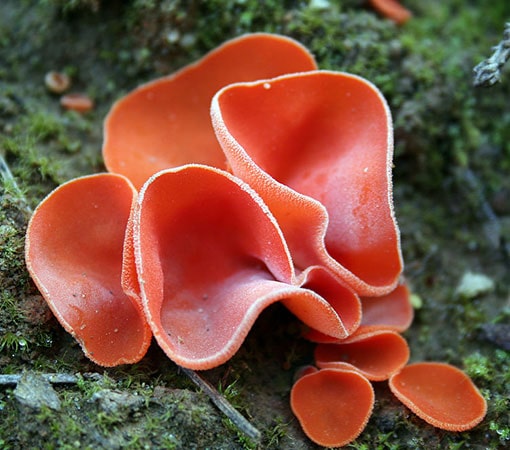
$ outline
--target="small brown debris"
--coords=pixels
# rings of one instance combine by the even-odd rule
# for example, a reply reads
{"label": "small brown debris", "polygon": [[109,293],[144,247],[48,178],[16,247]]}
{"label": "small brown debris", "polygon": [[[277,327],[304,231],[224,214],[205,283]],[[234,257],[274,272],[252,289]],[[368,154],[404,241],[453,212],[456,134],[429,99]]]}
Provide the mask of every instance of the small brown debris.
{"label": "small brown debris", "polygon": [[53,71],[49,71],[45,76],[45,84],[48,90],[53,93],[59,94],[65,92],[70,87],[71,83],[70,77],[66,74],[61,72]]}
{"label": "small brown debris", "polygon": [[61,106],[66,109],[71,110],[78,111],[76,112],[84,113],[90,110],[94,107],[94,103],[92,99],[85,94],[75,93],[71,93],[61,97],[60,102]]}

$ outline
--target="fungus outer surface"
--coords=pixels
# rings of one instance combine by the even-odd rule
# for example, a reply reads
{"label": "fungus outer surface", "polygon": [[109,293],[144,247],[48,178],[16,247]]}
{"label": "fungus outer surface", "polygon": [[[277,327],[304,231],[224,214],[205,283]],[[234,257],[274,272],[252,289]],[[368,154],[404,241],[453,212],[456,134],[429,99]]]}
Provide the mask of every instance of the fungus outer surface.
{"label": "fungus outer surface", "polygon": [[397,0],[369,0],[373,8],[383,15],[396,23],[401,25],[407,21],[412,17],[412,13],[407,9],[400,4]]}
{"label": "fungus outer surface", "polygon": [[122,260],[126,225],[136,197],[136,192],[130,182],[122,176],[111,174],[99,174],[75,179],[60,186],[47,196],[36,209],[29,223],[26,239],[26,260],[28,271],[59,322],[77,339],[88,357],[99,365],[108,366],[136,362],[143,357],[150,343],[151,334],[140,305],[122,290],[121,282]]}
{"label": "fungus outer surface", "polygon": [[126,175],[138,189],[152,175],[158,171],[190,163],[205,164],[223,169],[227,168],[224,155],[214,135],[209,113],[211,99],[217,90],[233,82],[250,81],[278,76],[287,73],[309,71],[317,68],[314,58],[299,42],[287,37],[263,33],[253,33],[230,40],[215,49],[196,62],[167,77],[161,78],[139,87],[118,101],[112,108],[105,122],[103,153],[105,164],[109,171]]}

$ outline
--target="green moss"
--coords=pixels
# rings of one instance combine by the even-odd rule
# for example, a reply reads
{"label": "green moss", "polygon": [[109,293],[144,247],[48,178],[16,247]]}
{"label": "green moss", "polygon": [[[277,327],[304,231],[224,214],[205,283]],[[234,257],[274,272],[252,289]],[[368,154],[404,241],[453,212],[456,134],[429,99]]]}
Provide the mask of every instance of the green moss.
{"label": "green moss", "polygon": [[7,332],[1,337],[0,342],[0,353],[4,350],[10,353],[17,353],[20,351],[27,351],[28,347],[28,343],[26,339],[18,334],[10,332]]}
{"label": "green moss", "polygon": [[24,252],[24,235],[28,214],[25,196],[4,172],[0,176],[1,189],[0,194],[0,355],[9,354],[13,360],[26,358],[29,354],[29,350],[34,350],[41,342],[41,337],[46,332],[44,324],[36,323],[39,317],[38,300],[30,295],[34,293],[30,285],[23,256]]}
{"label": "green moss", "polygon": [[[502,32],[505,19],[510,13],[508,6],[500,2],[493,8],[484,9],[466,6],[465,2],[453,2],[423,6],[416,4],[417,17],[404,27],[401,41],[405,52],[409,54],[401,82],[413,85],[414,92],[408,92],[400,110],[396,111],[397,134],[402,129],[402,139],[398,151],[409,156],[413,153],[418,156],[419,170],[426,170],[427,174],[422,172],[419,177],[420,187],[429,189],[441,185],[441,178],[452,175],[453,167],[483,169],[483,176],[499,176],[492,161],[490,172],[479,163],[488,159],[479,157],[482,148],[493,144],[487,141],[489,136],[507,135],[507,130],[495,130],[494,123],[499,129],[498,121],[489,122],[493,110],[505,110],[505,99],[509,90],[508,84],[499,86],[492,93],[472,87],[472,68],[490,51],[490,47],[499,40],[498,33]],[[498,152],[501,158],[506,150],[501,145]]]}
{"label": "green moss", "polygon": [[466,372],[469,376],[478,379],[483,379],[489,381],[494,376],[491,372],[492,366],[489,361],[488,357],[484,356],[479,353],[476,353],[464,359],[464,363]]}
{"label": "green moss", "polygon": [[491,440],[491,448],[506,447],[510,442],[510,424],[508,420],[508,410],[510,407],[510,400],[508,396],[508,386],[510,386],[510,353],[506,351],[498,349],[487,354],[474,353],[464,359],[465,370],[475,381],[482,390],[488,402],[488,412],[486,420],[486,424]]}
{"label": "green moss", "polygon": [[[208,442],[222,423],[205,397],[185,390],[150,387],[146,385],[142,388],[126,390],[109,376],[96,376],[86,379],[79,376],[77,386],[58,390],[62,405],[59,411],[44,406],[37,412],[18,406],[10,395],[1,399],[10,413],[0,427],[0,438],[4,444],[4,448],[32,448],[31,442],[36,442],[38,448],[125,448],[129,449],[160,448],[179,448],[188,447],[182,442],[191,442],[199,448],[203,447],[202,442]],[[225,448],[234,448],[235,432],[222,428],[222,435],[216,436],[216,442]],[[21,417],[27,414],[34,414],[34,422],[22,422]],[[12,429],[14,423],[17,431],[14,435]],[[45,436],[44,442],[39,436]]]}
{"label": "green moss", "polygon": [[238,427],[228,418],[223,418],[222,421],[223,424],[230,432],[235,434],[237,439],[236,440],[238,443],[240,448],[244,450],[255,450],[259,446],[240,431]]}
{"label": "green moss", "polygon": [[281,416],[275,417],[275,423],[273,427],[268,429],[266,433],[266,440],[268,448],[279,448],[281,442],[287,435],[287,430],[289,426],[289,423],[285,422]]}

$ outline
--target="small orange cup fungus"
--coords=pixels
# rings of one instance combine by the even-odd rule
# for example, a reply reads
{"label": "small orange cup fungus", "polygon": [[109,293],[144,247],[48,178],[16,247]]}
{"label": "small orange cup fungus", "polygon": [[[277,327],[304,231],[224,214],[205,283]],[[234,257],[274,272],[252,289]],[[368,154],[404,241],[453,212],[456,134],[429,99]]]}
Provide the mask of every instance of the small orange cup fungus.
{"label": "small orange cup fungus", "polygon": [[464,431],[472,428],[481,422],[486,414],[487,406],[484,398],[468,376],[459,369],[448,364],[432,362],[413,363],[405,367],[398,373],[392,376],[389,381],[389,386],[394,395],[405,405],[418,416],[433,426],[450,431]]}
{"label": "small orange cup fungus", "polygon": [[359,436],[365,427],[372,413],[374,402],[374,391],[369,381],[363,376],[355,371],[331,369],[323,369],[316,372],[311,371],[296,381],[291,391],[290,403],[293,412],[298,419],[306,435],[317,444],[328,447],[338,447],[348,444]]}
{"label": "small orange cup fungus", "polygon": [[66,91],[70,87],[71,83],[71,79],[66,73],[54,71],[51,71],[46,74],[44,79],[47,89],[51,92],[56,94],[60,94]]}

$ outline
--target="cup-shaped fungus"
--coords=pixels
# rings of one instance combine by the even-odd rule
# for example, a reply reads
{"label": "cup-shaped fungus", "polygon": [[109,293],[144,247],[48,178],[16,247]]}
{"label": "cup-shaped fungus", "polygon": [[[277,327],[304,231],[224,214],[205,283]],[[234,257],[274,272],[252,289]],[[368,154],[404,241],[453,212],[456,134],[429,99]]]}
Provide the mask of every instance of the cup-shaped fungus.
{"label": "cup-shaped fungus", "polygon": [[298,419],[306,435],[317,444],[327,447],[337,447],[345,445],[356,439],[365,427],[372,413],[374,402],[374,391],[369,381],[362,375],[355,371],[332,369],[324,369],[314,372],[310,370],[304,371],[305,375],[298,379],[293,386],[290,399],[292,411]]}
{"label": "cup-shaped fungus", "polygon": [[233,82],[248,81],[273,77],[287,73],[307,71],[316,69],[314,58],[301,44],[287,37],[262,33],[254,33],[230,40],[209,53],[197,62],[184,68],[170,76],[159,79],[139,87],[116,103],[105,120],[103,154],[105,164],[109,171],[124,174],[139,188],[150,176],[158,171],[189,163],[205,164],[226,170],[225,157],[215,137],[209,114],[210,102],[217,90]]}
{"label": "cup-shaped fungus", "polygon": [[[333,307],[323,298],[313,291],[295,285],[293,268],[288,251],[276,221],[260,198],[249,186],[225,171],[202,165],[188,165],[160,172],[149,179],[140,192],[133,222],[133,239],[137,273],[146,314],[155,337],[161,347],[172,360],[185,367],[198,370],[212,368],[227,361],[237,351],[259,313],[272,302],[281,301],[306,324],[338,338],[345,335],[345,328]],[[346,289],[344,294],[352,296]]]}
{"label": "cup-shaped fungus", "polygon": [[94,106],[94,101],[88,96],[84,94],[78,93],[69,93],[61,97],[60,102],[61,106],[66,109],[76,111],[80,113],[85,113],[91,110]]}
{"label": "cup-shaped fungus", "polygon": [[389,381],[389,386],[394,395],[405,405],[418,416],[433,426],[450,431],[464,431],[472,428],[481,422],[485,415],[487,407],[485,400],[477,388],[466,374],[459,369],[448,364],[432,362],[422,362],[408,365],[399,372],[391,377]]}
{"label": "cup-shaped fungus", "polygon": [[151,334],[140,304],[133,298],[125,294],[121,285],[122,263],[126,225],[136,197],[136,192],[130,182],[120,175],[108,174],[99,174],[75,179],[60,186],[41,202],[35,211],[28,226],[26,238],[26,263],[31,276],[56,317],[66,330],[76,338],[89,358],[98,364],[106,366],[137,362],[144,356],[151,340]]}
{"label": "cup-shaped fungus", "polygon": [[315,265],[323,265],[360,295],[383,295],[394,289],[402,269],[399,235],[393,212],[391,174],[393,145],[391,115],[383,96],[372,84],[357,76],[327,71],[312,71],[248,83],[236,83],[222,89],[213,98],[211,112],[214,128],[234,174],[252,186],[262,197],[282,228],[296,267],[302,270]]}

